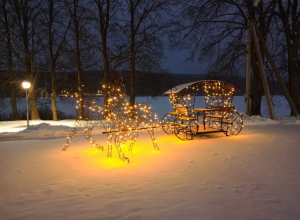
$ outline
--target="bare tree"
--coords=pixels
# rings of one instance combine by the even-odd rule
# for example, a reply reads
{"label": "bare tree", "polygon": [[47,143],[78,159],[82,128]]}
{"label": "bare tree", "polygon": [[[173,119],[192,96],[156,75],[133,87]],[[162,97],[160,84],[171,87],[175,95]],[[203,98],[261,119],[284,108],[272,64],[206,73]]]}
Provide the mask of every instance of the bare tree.
{"label": "bare tree", "polygon": [[[124,31],[130,43],[129,54],[130,76],[130,99],[129,103],[131,106],[135,104],[136,87],[137,77],[136,70],[151,72],[159,69],[160,63],[163,56],[163,35],[166,28],[170,26],[170,22],[168,18],[168,11],[169,1],[163,0],[126,0],[125,6],[126,8],[125,26]],[[128,15],[129,19],[126,19]]]}
{"label": "bare tree", "polygon": [[[300,45],[300,2],[297,0],[292,1],[290,0],[286,1],[278,0],[279,18],[280,18],[285,36],[287,52],[288,62],[289,87],[289,91],[292,98],[299,112],[300,111],[299,88],[299,83],[300,59],[299,55]],[[292,114],[296,114],[293,111]]]}
{"label": "bare tree", "polygon": [[26,73],[27,79],[31,84],[29,91],[29,97],[31,117],[32,120],[40,119],[37,106],[36,97],[36,83],[37,71],[35,71],[35,59],[40,52],[43,46],[43,39],[40,32],[41,28],[40,18],[40,1],[36,0],[9,0],[9,3],[12,9],[11,13],[16,26],[14,34],[15,38],[14,45],[18,51],[16,54],[23,64]]}
{"label": "bare tree", "polygon": [[[96,7],[94,18],[95,30],[99,37],[95,37],[96,41],[94,46],[99,50],[102,56],[103,72],[104,70],[103,82],[106,82],[109,75],[114,73],[114,72],[119,66],[123,64],[125,60],[122,53],[122,45],[120,45],[117,27],[119,26],[118,19],[118,13],[120,13],[120,9],[121,3],[117,0],[93,0],[92,4],[97,6]],[[107,105],[108,97],[104,93],[104,104]]]}
{"label": "bare tree", "polygon": [[64,0],[64,4],[66,8],[67,13],[71,20],[70,32],[67,37],[68,43],[68,54],[71,61],[74,65],[77,71],[77,77],[78,81],[77,85],[78,93],[78,104],[79,106],[78,117],[82,119],[84,118],[84,90],[83,92],[84,85],[83,78],[84,64],[86,60],[91,59],[88,47],[89,47],[89,38],[91,37],[89,29],[90,27],[87,17],[90,15],[88,5],[85,1],[81,0]]}
{"label": "bare tree", "polygon": [[10,85],[10,94],[13,120],[19,120],[18,109],[17,111],[16,90],[16,83],[19,82],[14,79],[16,79],[14,71],[13,56],[13,41],[12,43],[13,34],[12,32],[14,24],[11,17],[10,16],[10,11],[11,9],[9,4],[7,0],[1,0],[0,3],[0,26],[3,31],[3,36],[1,33],[0,39],[4,49],[5,53],[5,61],[7,72],[7,76],[5,77]]}
{"label": "bare tree", "polygon": [[47,44],[48,50],[48,58],[50,62],[51,82],[51,87],[52,92],[51,96],[52,108],[53,120],[58,121],[57,110],[56,98],[57,94],[56,92],[57,86],[57,73],[56,75],[57,67],[57,63],[58,59],[62,52],[63,47],[65,46],[66,40],[66,35],[70,25],[69,18],[64,15],[63,6],[64,6],[61,0],[43,0],[43,7],[42,5],[43,17],[45,22],[45,26],[48,40]]}
{"label": "bare tree", "polygon": [[[268,1],[266,4],[264,0],[257,3],[255,9],[252,0],[246,0],[246,4],[248,17],[248,22],[252,20],[254,21],[257,20],[259,30],[261,34],[264,39],[264,43],[266,43],[271,25],[272,25],[272,21],[275,15],[274,10],[276,5],[275,1]],[[251,45],[251,61],[253,77],[252,86],[251,110],[251,115],[260,115],[261,103],[261,98],[263,94],[263,85],[261,77],[259,71],[258,61],[255,49],[254,43],[252,40]],[[262,46],[260,52],[263,59],[265,55]]]}
{"label": "bare tree", "polygon": [[[259,28],[265,39],[267,38],[274,13],[271,13],[275,6],[274,1],[260,1],[255,8],[252,0],[225,1],[219,0],[199,0],[195,1],[185,0],[178,0],[175,5],[178,10],[175,14],[179,19],[173,35],[171,35],[171,41],[174,48],[181,48],[190,49],[191,53],[189,60],[193,60],[196,58],[200,62],[207,61],[210,65],[209,73],[216,77],[225,77],[229,81],[236,76],[239,76],[241,72],[244,72],[245,62],[246,40],[246,33],[248,21],[253,20],[257,21]],[[254,46],[252,46],[251,54],[253,79],[252,84],[251,115],[260,115],[261,99],[263,93],[263,89],[255,54]]]}

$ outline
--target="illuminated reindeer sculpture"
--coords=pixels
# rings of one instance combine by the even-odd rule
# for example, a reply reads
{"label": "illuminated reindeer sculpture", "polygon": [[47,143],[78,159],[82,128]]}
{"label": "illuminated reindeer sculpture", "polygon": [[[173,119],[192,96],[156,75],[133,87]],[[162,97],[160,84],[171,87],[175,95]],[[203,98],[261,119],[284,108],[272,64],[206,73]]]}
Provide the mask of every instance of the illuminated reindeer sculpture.
{"label": "illuminated reindeer sculpture", "polygon": [[[101,119],[103,119],[100,114],[103,108],[104,107],[100,105],[100,106],[96,104],[95,100],[89,95],[88,97],[84,97],[84,101],[83,105],[85,118],[77,117],[74,126],[71,131],[62,150],[65,151],[68,149],[70,143],[73,138],[77,133],[79,129],[79,128],[84,127],[84,132],[86,140],[90,142],[92,144],[99,150],[103,150],[103,146],[100,145],[96,143],[96,141],[92,138],[91,133],[94,127],[99,127],[99,123]],[[60,98],[63,102],[67,100],[68,98],[72,98],[75,97],[76,99],[77,106],[76,107],[77,111],[80,107],[79,94],[77,93],[74,95],[71,93],[64,91],[64,95],[63,93]],[[79,90],[84,90],[84,85],[76,87]]]}
{"label": "illuminated reindeer sculpture", "polygon": [[77,120],[64,146],[63,150],[67,149],[71,140],[75,135],[78,129],[78,126],[85,126],[85,137],[90,142],[98,149],[103,149],[103,147],[96,143],[91,135],[92,131],[95,126],[104,128],[107,135],[108,149],[108,157],[112,157],[112,140],[119,154],[119,158],[123,161],[130,161],[124,154],[122,150],[122,144],[129,140],[131,140],[129,147],[129,151],[132,151],[132,148],[138,136],[138,130],[143,129],[147,129],[152,140],[154,148],[157,150],[159,149],[154,136],[154,128],[159,126],[159,119],[150,106],[144,103],[138,103],[133,106],[129,106],[126,96],[124,83],[120,73],[115,73],[110,75],[106,81],[104,82],[102,87],[104,96],[107,97],[107,103],[104,107],[98,106],[94,103],[89,108],[90,111],[94,112],[93,116],[93,120],[87,118],[84,120]]}
{"label": "illuminated reindeer sculpture", "polygon": [[129,147],[129,151],[132,151],[132,148],[138,136],[138,130],[143,129],[147,129],[149,133],[153,143],[154,148],[157,150],[159,149],[156,143],[153,127],[158,127],[159,123],[159,119],[150,106],[144,103],[138,103],[133,106],[129,106],[126,96],[124,83],[120,73],[116,73],[109,76],[107,80],[104,82],[102,87],[104,96],[108,98],[107,104],[104,107],[102,112],[104,120],[102,122],[107,134],[108,146],[108,157],[112,157],[112,140],[114,137],[114,144],[119,153],[119,157],[122,161],[129,160],[124,154],[122,150],[122,144],[126,142],[129,138],[131,141]]}
{"label": "illuminated reindeer sculpture", "polygon": [[86,140],[92,144],[99,150],[103,150],[103,146],[99,145],[92,137],[91,133],[94,127],[98,127],[102,126],[100,124],[101,118],[99,114],[102,110],[102,107],[97,105],[93,102],[91,106],[90,104],[92,103],[88,103],[89,107],[88,106],[88,110],[91,110],[88,115],[90,117],[82,118],[77,118],[75,122],[74,126],[71,131],[62,150],[65,151],[67,150],[69,146],[71,141],[76,134],[78,130],[80,127],[84,127],[84,133]]}

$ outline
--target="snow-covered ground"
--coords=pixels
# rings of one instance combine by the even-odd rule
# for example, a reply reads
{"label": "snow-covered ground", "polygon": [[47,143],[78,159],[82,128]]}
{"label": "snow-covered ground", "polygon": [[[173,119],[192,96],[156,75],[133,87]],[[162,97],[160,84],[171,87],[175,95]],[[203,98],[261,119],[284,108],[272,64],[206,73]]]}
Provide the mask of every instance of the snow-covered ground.
{"label": "snow-covered ground", "polygon": [[[184,219],[261,220],[267,219],[296,220],[300,219],[300,117],[288,117],[290,111],[280,97],[275,110],[278,120],[272,120],[260,117],[244,117],[244,128],[238,136],[227,137],[222,133],[200,135],[191,141],[181,141],[174,135],[168,135],[157,129],[155,135],[160,151],[155,151],[152,146],[151,139],[147,132],[140,132],[132,153],[127,152],[128,143],[123,146],[124,154],[130,158],[130,164],[119,161],[116,149],[113,149],[113,159],[107,159],[107,149],[98,151],[84,139],[83,128],[72,141],[67,153],[61,150],[68,134],[74,124],[74,120],[50,121],[30,121],[30,127],[26,129],[26,121],[18,121],[0,122],[0,219],[20,219],[24,220],[45,219],[175,219]],[[140,97],[138,101],[149,102],[160,117],[171,108],[165,97],[151,100]],[[93,136],[101,145],[106,145],[106,136],[96,129]],[[245,112],[244,99],[236,97],[234,103],[238,111]],[[71,111],[71,107],[61,103],[65,108]],[[201,102],[195,105],[201,106]]]}

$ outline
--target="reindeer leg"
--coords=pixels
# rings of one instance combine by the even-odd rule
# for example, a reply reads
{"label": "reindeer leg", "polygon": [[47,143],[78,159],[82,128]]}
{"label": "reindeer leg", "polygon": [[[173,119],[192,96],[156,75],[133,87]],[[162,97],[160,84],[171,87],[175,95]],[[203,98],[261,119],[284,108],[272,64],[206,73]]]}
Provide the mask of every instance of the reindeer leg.
{"label": "reindeer leg", "polygon": [[149,127],[148,130],[148,132],[152,140],[153,146],[155,150],[159,150],[158,146],[155,139],[154,132],[153,128]]}
{"label": "reindeer leg", "polygon": [[76,121],[73,128],[72,129],[68,137],[67,138],[66,143],[64,145],[62,150],[65,151],[67,150],[72,139],[76,134],[78,130],[78,129],[83,123],[83,121],[81,120],[76,120]]}
{"label": "reindeer leg", "polygon": [[94,127],[94,126],[93,122],[89,121],[87,124],[87,126],[85,128],[85,136],[86,140],[90,142],[95,147],[99,150],[102,150],[103,152],[103,146],[100,146],[100,145],[96,143],[96,141],[92,138],[91,133]]}
{"label": "reindeer leg", "polygon": [[129,144],[129,150],[128,148],[129,152],[132,152],[132,149],[135,143],[138,136],[138,132],[137,129],[133,131],[133,135],[129,138],[131,138],[130,146]]}
{"label": "reindeer leg", "polygon": [[123,153],[121,144],[122,138],[120,134],[119,133],[115,135],[114,143],[119,155],[119,157],[123,162],[127,161],[129,164],[129,158],[125,157],[124,153]]}
{"label": "reindeer leg", "polygon": [[112,158],[112,139],[113,133],[108,133],[107,136],[108,149],[108,153],[107,158]]}

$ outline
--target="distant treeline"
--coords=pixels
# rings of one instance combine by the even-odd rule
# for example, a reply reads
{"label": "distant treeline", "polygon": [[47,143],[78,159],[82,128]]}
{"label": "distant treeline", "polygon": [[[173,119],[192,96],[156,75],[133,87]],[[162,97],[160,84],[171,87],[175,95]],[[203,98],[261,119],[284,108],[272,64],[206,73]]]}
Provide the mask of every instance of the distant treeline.
{"label": "distant treeline", "polygon": [[[241,90],[241,92],[235,95],[243,95],[245,92],[245,78],[240,76],[231,77],[225,76],[213,77],[209,75],[193,74],[181,74],[137,72],[136,92],[138,96],[159,96],[169,89],[177,85],[196,81],[212,79],[213,80],[221,80],[231,84]],[[83,74],[84,91],[85,93],[94,94],[101,93],[103,75],[104,75],[103,71],[96,70],[94,71],[88,71]],[[58,75],[57,96],[66,91],[73,94],[77,91],[77,72],[59,72]],[[37,80],[37,91],[38,97],[41,96],[46,97],[51,95],[51,74],[48,72],[41,72]],[[130,89],[130,71],[123,69],[122,74],[127,94],[129,95]],[[282,95],[280,87],[277,81],[272,82],[269,84],[272,95]],[[9,84],[2,86],[1,93],[1,98],[9,97]],[[20,80],[20,86],[18,94],[19,97],[24,96]]]}
{"label": "distant treeline", "polygon": [[[137,96],[159,96],[169,89],[177,85],[183,84],[185,83],[209,79],[214,80],[221,80],[225,82],[229,83],[241,90],[241,92],[235,95],[243,95],[245,92],[245,78],[240,76],[230,77],[226,76],[212,77],[208,75],[194,74],[181,74],[159,73],[155,73],[137,72],[136,93]],[[101,92],[103,75],[103,71],[88,71],[83,74],[84,90],[85,93],[96,94]],[[77,72],[65,72],[58,74],[59,84],[58,82],[57,95],[62,94],[63,91],[67,91],[74,94],[77,90]],[[46,91],[49,95],[51,92],[51,76],[49,73],[43,72],[36,82],[41,91]],[[130,71],[124,70],[122,73],[127,95],[129,95],[130,89]],[[276,81],[269,84],[272,95],[282,95],[280,87],[277,81]]]}

